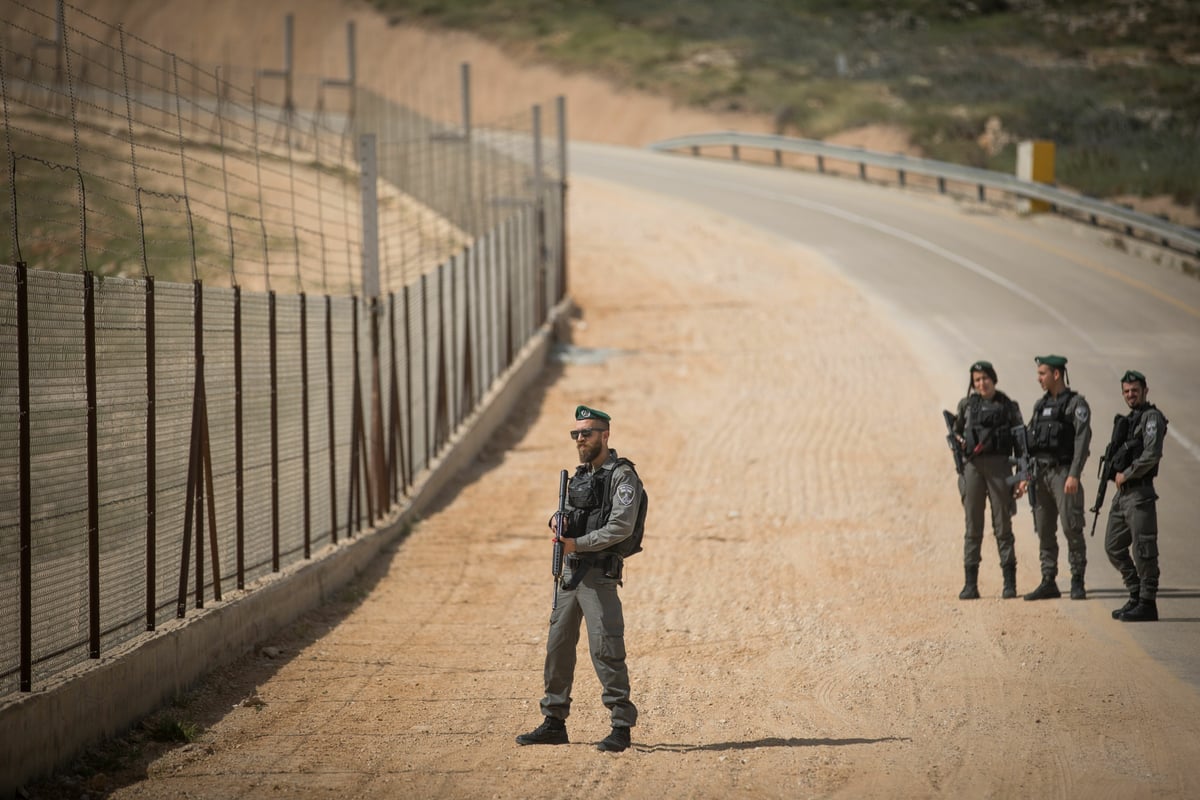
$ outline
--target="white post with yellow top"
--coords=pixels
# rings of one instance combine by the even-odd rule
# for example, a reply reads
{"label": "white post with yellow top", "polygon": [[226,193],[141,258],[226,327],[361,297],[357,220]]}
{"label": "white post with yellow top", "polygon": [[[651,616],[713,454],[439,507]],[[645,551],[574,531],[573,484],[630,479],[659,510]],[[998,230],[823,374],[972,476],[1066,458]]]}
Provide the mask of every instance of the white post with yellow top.
{"label": "white post with yellow top", "polygon": [[[1055,143],[1047,140],[1030,140],[1018,142],[1016,175],[1019,180],[1054,185]],[[1018,201],[1018,211],[1023,214],[1042,213],[1049,210],[1049,204],[1041,200],[1021,198]]]}

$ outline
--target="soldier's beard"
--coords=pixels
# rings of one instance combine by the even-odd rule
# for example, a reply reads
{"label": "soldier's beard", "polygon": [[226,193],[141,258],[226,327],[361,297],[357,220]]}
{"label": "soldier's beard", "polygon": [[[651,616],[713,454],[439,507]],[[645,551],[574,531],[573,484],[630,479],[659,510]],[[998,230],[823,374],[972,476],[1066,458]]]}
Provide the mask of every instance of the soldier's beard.
{"label": "soldier's beard", "polygon": [[594,461],[598,456],[600,452],[600,444],[598,440],[595,444],[587,443],[581,443],[578,447],[580,464],[585,464]]}

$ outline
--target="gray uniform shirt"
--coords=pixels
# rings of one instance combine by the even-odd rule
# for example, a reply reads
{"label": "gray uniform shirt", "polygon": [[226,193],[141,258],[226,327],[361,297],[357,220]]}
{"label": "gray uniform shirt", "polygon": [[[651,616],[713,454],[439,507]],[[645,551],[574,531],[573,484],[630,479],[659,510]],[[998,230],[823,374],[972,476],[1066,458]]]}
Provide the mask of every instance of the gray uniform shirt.
{"label": "gray uniform shirt", "polygon": [[1161,459],[1166,429],[1166,419],[1157,408],[1149,407],[1141,414],[1131,438],[1142,438],[1143,448],[1141,453],[1123,473],[1126,480],[1136,479],[1149,473]]}
{"label": "gray uniform shirt", "polygon": [[600,527],[574,540],[576,551],[581,553],[602,551],[629,537],[633,532],[641,499],[642,487],[640,480],[632,468],[627,465],[616,465],[617,455],[615,450],[610,450],[610,456],[599,469],[612,471],[608,488],[610,493],[612,508],[607,521]]}
{"label": "gray uniform shirt", "polygon": [[1090,408],[1082,394],[1076,393],[1067,406],[1067,413],[1071,415],[1075,428],[1074,453],[1068,474],[1077,479],[1081,477],[1085,463],[1090,453],[1090,442],[1092,437]]}

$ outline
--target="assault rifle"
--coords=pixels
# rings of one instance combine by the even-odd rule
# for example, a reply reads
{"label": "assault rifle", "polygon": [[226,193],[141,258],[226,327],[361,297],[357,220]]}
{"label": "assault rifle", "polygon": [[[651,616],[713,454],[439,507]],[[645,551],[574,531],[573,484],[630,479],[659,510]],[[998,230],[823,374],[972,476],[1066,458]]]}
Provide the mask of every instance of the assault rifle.
{"label": "assault rifle", "polygon": [[943,410],[943,415],[948,433],[946,439],[948,445],[952,453],[956,471],[959,475],[963,474],[966,461],[966,457],[954,429],[955,416],[947,410]]}
{"label": "assault rifle", "polygon": [[1100,511],[1104,502],[1108,483],[1115,480],[1117,472],[1116,463],[1120,461],[1127,444],[1129,429],[1129,420],[1128,416],[1117,414],[1114,418],[1113,430],[1111,438],[1100,461],[1098,475],[1100,481],[1094,506],[1089,511],[1094,514],[1090,535],[1094,535]]}
{"label": "assault rifle", "polygon": [[1026,481],[1030,508],[1035,510],[1038,505],[1036,488],[1039,475],[1038,461],[1030,454],[1028,435],[1028,429],[1023,425],[1011,427],[1017,455],[1009,460],[1018,467],[1016,473],[1006,480],[1011,485],[1016,484],[1022,481]]}
{"label": "assault rifle", "polygon": [[556,610],[558,593],[563,570],[564,554],[564,546],[563,542],[566,532],[566,506],[568,479],[568,472],[564,469],[560,474],[558,509],[555,515],[555,534],[552,558],[552,572],[554,583],[552,610]]}

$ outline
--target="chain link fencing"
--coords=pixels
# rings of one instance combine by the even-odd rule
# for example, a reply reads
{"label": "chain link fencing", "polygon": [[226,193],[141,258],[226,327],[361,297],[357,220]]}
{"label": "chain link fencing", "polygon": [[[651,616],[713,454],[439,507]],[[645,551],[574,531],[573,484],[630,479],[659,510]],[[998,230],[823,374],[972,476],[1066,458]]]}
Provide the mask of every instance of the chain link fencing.
{"label": "chain link fencing", "polygon": [[33,689],[162,625],[363,532],[395,512],[565,296],[565,107],[561,99],[478,125],[469,120],[469,71],[464,67],[462,97],[387,98],[343,81],[205,67],[183,59],[73,6],[0,1],[0,75],[5,155],[0,201],[5,211],[0,253],[0,696]]}

